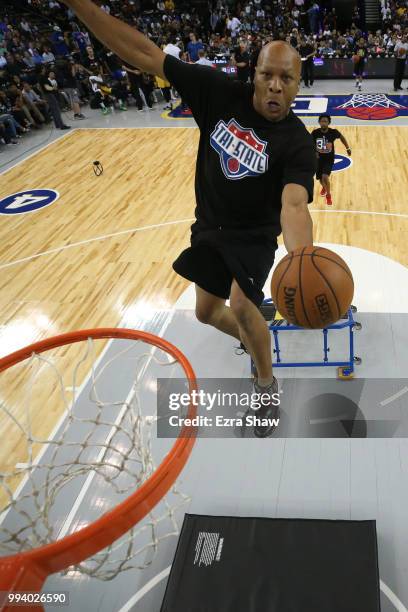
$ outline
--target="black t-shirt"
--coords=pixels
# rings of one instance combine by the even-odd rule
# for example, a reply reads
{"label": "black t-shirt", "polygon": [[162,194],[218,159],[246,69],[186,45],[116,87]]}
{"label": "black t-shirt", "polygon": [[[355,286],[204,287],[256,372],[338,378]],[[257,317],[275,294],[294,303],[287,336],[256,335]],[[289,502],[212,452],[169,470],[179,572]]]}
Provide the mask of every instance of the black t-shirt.
{"label": "black t-shirt", "polygon": [[122,61],[112,52],[108,51],[103,55],[103,59],[106,63],[108,67],[111,72],[112,73],[118,70],[121,70],[122,65]]}
{"label": "black t-shirt", "polygon": [[277,236],[281,232],[280,221],[282,191],[286,184],[293,183],[305,186],[311,203],[313,196],[313,180],[316,159],[313,140],[300,120],[291,110],[286,118],[276,123],[268,121],[256,112],[253,106],[253,86],[230,78],[222,72],[214,71],[209,67],[187,64],[167,55],[164,64],[164,70],[167,78],[175,87],[189,106],[200,129],[200,139],[196,165],[195,189],[196,193],[196,217],[201,223],[210,227],[245,228],[273,227]]}
{"label": "black t-shirt", "polygon": [[61,75],[63,87],[68,88],[74,89],[78,88],[78,84],[77,80],[75,76],[73,76],[72,69],[72,64],[66,61],[61,67]]}
{"label": "black t-shirt", "polygon": [[303,46],[301,45],[298,50],[301,57],[306,57],[314,52],[314,48],[309,44],[307,42],[307,44]]}
{"label": "black t-shirt", "polygon": [[322,161],[326,159],[329,160],[334,160],[335,151],[334,144],[335,140],[341,137],[340,132],[336,129],[328,128],[328,132],[323,132],[321,128],[317,128],[312,132],[312,136],[315,142],[316,146],[316,150],[319,155],[320,160]]}
{"label": "black t-shirt", "polygon": [[55,91],[50,91],[45,88],[45,85],[51,87],[53,86],[49,79],[46,75],[40,75],[38,79],[39,84],[44,95],[46,96],[58,93],[54,90]]}
{"label": "black t-shirt", "polygon": [[246,82],[250,75],[250,57],[248,51],[241,52],[239,49],[235,54],[235,59],[237,63],[244,63],[247,65],[244,67],[237,67],[237,76],[240,81]]}

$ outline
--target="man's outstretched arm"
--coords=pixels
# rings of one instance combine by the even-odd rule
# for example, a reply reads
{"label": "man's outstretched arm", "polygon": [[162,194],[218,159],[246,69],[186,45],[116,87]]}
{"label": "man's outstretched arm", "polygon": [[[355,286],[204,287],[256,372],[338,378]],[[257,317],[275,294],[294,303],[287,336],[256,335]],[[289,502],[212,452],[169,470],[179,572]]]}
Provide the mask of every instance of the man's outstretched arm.
{"label": "man's outstretched arm", "polygon": [[301,247],[309,246],[313,245],[313,224],[308,207],[308,194],[306,190],[303,186],[295,184],[287,184],[284,188],[282,195],[281,223],[283,239],[288,252],[293,251]]}
{"label": "man's outstretched arm", "polygon": [[65,4],[73,10],[77,16],[102,43],[116,54],[131,65],[151,74],[165,78],[163,67],[165,55],[158,47],[145,36],[130,26],[118,19],[106,13],[90,0],[62,0]]}

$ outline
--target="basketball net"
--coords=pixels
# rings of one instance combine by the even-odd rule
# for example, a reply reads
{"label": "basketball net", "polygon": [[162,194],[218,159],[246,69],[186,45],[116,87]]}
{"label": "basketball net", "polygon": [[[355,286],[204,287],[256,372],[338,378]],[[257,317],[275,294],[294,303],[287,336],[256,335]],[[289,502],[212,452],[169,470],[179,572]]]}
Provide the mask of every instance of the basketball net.
{"label": "basketball net", "polygon": [[[64,352],[74,349],[65,342],[62,351],[58,342],[54,343],[56,357],[47,347],[46,352],[28,352],[29,357],[20,363],[20,358],[9,366],[0,359],[0,379],[13,369],[17,378],[26,380],[18,402],[3,402],[4,393],[0,392],[0,428],[24,452],[18,463],[0,472],[0,555],[11,556],[59,542],[71,534],[93,526],[87,524],[109,513],[109,518],[89,543],[89,549],[97,550],[98,542],[111,530],[122,537],[108,536],[112,542],[101,551],[87,559],[85,537],[72,558],[82,560],[70,566],[64,559],[66,572],[75,571],[103,580],[111,580],[121,572],[135,567],[141,569],[151,564],[161,541],[179,533],[178,511],[190,500],[174,483],[191,450],[194,440],[178,440],[172,450],[178,445],[177,456],[166,455],[158,471],[152,448],[153,436],[157,427],[155,377],[148,373],[149,367],[156,371],[171,368],[170,376],[187,377],[190,389],[195,388],[194,374],[186,359],[175,347],[156,337],[131,330],[115,330],[120,350],[99,366],[95,339],[85,336],[74,340],[77,359],[67,380],[66,372],[60,367]],[[45,383],[40,381],[48,381],[51,402],[47,402],[47,410],[55,411],[55,399],[59,398],[63,420],[57,432],[44,439],[34,432],[39,429],[34,408],[39,392],[43,391]],[[126,365],[130,367],[132,384],[130,391],[124,392],[111,378],[115,366],[116,378]],[[85,407],[80,407],[80,375],[82,371],[90,372]],[[146,385],[154,404],[143,408],[140,400],[141,392],[146,396]],[[126,511],[117,519],[112,510],[119,504],[126,504]],[[143,492],[145,496],[139,510],[130,499]],[[60,524],[61,508],[72,508],[64,523]],[[43,556],[46,561],[57,558],[60,552]],[[4,557],[0,557],[0,576],[5,566]],[[86,521],[80,515],[80,509],[87,508]],[[144,518],[142,523],[133,525],[138,516]],[[112,330],[87,330],[92,333]],[[147,339],[133,337],[143,334]],[[171,462],[177,461],[176,469]],[[161,348],[155,345],[160,340]]]}
{"label": "basketball net", "polygon": [[391,108],[391,107],[404,109],[405,107],[391,100],[384,94],[361,93],[357,93],[352,96],[352,98],[343,104],[337,107],[338,109],[351,107],[354,108],[364,107],[369,108],[379,107],[386,108]]}

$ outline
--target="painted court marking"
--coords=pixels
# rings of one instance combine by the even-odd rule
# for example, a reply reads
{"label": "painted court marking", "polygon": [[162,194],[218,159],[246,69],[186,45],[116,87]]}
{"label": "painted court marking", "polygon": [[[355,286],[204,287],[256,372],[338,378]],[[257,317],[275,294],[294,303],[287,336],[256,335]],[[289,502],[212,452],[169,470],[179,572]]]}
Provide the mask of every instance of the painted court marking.
{"label": "painted court marking", "polygon": [[[92,238],[52,249],[9,262],[0,264],[0,270],[22,263],[28,262],[35,259],[45,256],[61,252],[65,250],[89,244],[122,235],[126,235],[138,232],[165,227],[171,225],[176,225],[189,222],[193,222],[194,218],[183,219],[133,228]],[[371,211],[342,210],[310,209],[310,213],[322,213],[355,214],[381,216],[391,217],[408,218],[408,214],[402,213],[381,212]]]}

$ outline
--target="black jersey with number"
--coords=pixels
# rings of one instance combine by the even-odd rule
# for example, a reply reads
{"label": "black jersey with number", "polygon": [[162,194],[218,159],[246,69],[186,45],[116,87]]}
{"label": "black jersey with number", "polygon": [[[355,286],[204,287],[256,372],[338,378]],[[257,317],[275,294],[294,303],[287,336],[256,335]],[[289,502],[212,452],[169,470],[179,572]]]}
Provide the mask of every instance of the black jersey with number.
{"label": "black jersey with number", "polygon": [[196,193],[196,218],[202,224],[211,227],[224,227],[248,229],[265,227],[277,235],[281,233],[280,220],[282,191],[286,184],[294,183],[305,187],[311,203],[313,196],[313,178],[316,160],[313,141],[302,122],[292,111],[280,122],[270,122],[255,111],[253,104],[253,88],[250,84],[242,83],[208,67],[184,63],[167,54],[164,64],[165,75],[189,106],[200,129],[200,139],[196,165],[195,189]]}
{"label": "black jersey with number", "polygon": [[312,136],[315,142],[317,152],[321,161],[325,160],[334,159],[335,151],[334,144],[335,140],[340,138],[341,136],[340,132],[336,129],[328,128],[327,132],[323,132],[319,127],[312,132]]}

